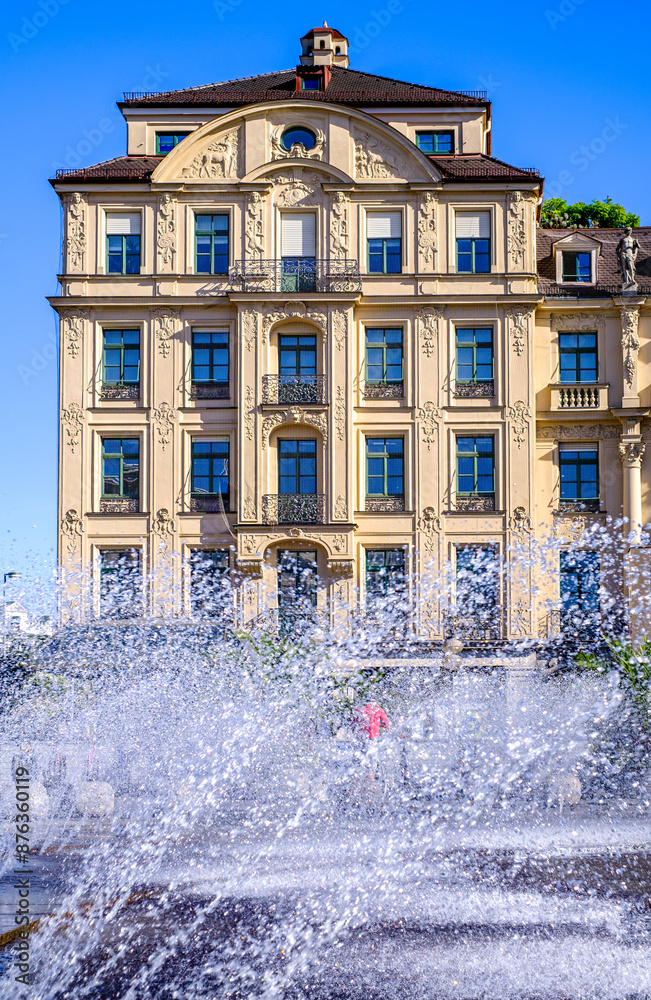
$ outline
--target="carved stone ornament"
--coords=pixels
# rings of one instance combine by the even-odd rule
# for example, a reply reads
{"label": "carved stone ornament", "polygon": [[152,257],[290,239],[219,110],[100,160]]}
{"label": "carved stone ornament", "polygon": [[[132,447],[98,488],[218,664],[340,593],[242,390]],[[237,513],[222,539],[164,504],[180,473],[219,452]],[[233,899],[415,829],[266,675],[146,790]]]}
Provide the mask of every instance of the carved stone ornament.
{"label": "carved stone ornament", "polygon": [[333,259],[345,260],[348,256],[349,248],[349,225],[348,216],[350,200],[344,191],[336,191],[332,197],[330,243],[330,252]]}
{"label": "carved stone ornament", "polygon": [[509,199],[508,218],[507,250],[509,261],[510,269],[524,269],[525,265],[527,244],[526,235],[526,200],[521,191],[516,191],[511,194]]}
{"label": "carved stone ornament", "polygon": [[87,240],[85,216],[86,202],[78,191],[71,195],[68,205],[68,213],[65,249],[66,271],[70,273],[83,273],[85,269],[85,257],[87,249]]}
{"label": "carved stone ornament", "polygon": [[153,418],[158,430],[160,443],[163,451],[165,451],[174,429],[174,408],[168,402],[162,402],[153,412]]}
{"label": "carved stone ornament", "polygon": [[624,376],[629,387],[633,387],[637,370],[637,354],[640,344],[637,333],[639,318],[639,309],[629,307],[620,307],[621,316],[622,334],[621,344],[624,356],[623,360]]}
{"label": "carved stone ornament", "polygon": [[337,520],[343,520],[347,521],[348,517],[348,508],[346,499],[341,493],[336,497],[334,514]]}
{"label": "carved stone ornament", "polygon": [[64,334],[68,352],[70,356],[74,358],[78,356],[83,339],[84,329],[84,322],[89,319],[89,311],[80,309],[61,310],[60,317],[64,324]]}
{"label": "carved stone ornament", "polygon": [[604,326],[604,320],[603,316],[597,313],[581,312],[570,313],[552,313],[550,317],[550,327],[552,331],[557,331],[572,332],[576,330],[585,330],[596,331],[603,330]]}
{"label": "carved stone ornament", "polygon": [[435,553],[437,546],[437,538],[442,529],[441,518],[437,515],[434,507],[429,506],[424,508],[418,522],[418,529],[423,533],[425,550],[430,553]]}
{"label": "carved stone ornament", "polygon": [[277,160],[291,158],[297,158],[319,160],[323,160],[325,153],[325,135],[320,129],[310,126],[310,129],[315,135],[316,140],[315,145],[312,149],[308,150],[300,143],[296,143],[292,145],[289,151],[284,148],[281,141],[282,135],[287,128],[287,124],[282,124],[273,128],[271,135],[271,140],[272,160]]}
{"label": "carved stone ornament", "polygon": [[346,414],[345,395],[344,390],[341,386],[337,386],[336,390],[335,409],[335,424],[338,440],[343,441],[345,437],[346,421]]}
{"label": "carved stone ornament", "polygon": [[237,176],[239,155],[239,127],[220,137],[196,156],[190,165],[182,169],[182,177],[201,179],[228,178]]}
{"label": "carved stone ornament", "polygon": [[355,139],[355,175],[359,178],[375,179],[394,178],[399,176],[399,169],[397,161],[386,146],[365,132],[359,132]]}
{"label": "carved stone ornament", "polygon": [[305,319],[315,324],[320,328],[325,342],[327,342],[327,314],[318,310],[308,309],[304,303],[288,301],[279,311],[273,306],[269,306],[263,309],[262,330],[262,343],[266,344],[272,326],[278,322],[289,319]]}
{"label": "carved stone ornament", "polygon": [[175,532],[176,528],[175,522],[170,513],[168,508],[160,508],[156,513],[152,523],[152,529],[155,534],[164,539],[166,535],[171,535]]}
{"label": "carved stone ornament", "polygon": [[244,341],[247,351],[252,351],[257,337],[258,325],[258,315],[256,311],[250,310],[245,310],[242,314],[242,332]]}
{"label": "carved stone ornament", "polygon": [[294,168],[275,175],[269,179],[274,186],[274,195],[275,203],[281,207],[293,207],[299,204],[313,202],[316,191],[322,181],[317,175],[307,174],[300,168]]}
{"label": "carved stone ornament", "polygon": [[245,390],[244,413],[244,424],[247,437],[249,441],[253,440],[255,425],[255,402],[253,388],[248,385]]}
{"label": "carved stone ornament", "polygon": [[73,454],[79,443],[81,432],[83,428],[85,416],[84,411],[80,404],[76,402],[71,402],[68,406],[62,410],[62,419],[66,427],[68,442]]}
{"label": "carved stone ornament", "polygon": [[427,445],[429,451],[436,439],[438,427],[438,422],[442,416],[441,412],[432,401],[427,401],[418,411],[418,417],[422,424],[423,439]]}
{"label": "carved stone ornament", "polygon": [[260,192],[255,191],[248,194],[246,208],[245,241],[245,252],[248,259],[253,260],[260,260],[264,258],[265,247],[264,224],[264,199]]}
{"label": "carved stone ornament", "polygon": [[516,506],[509,520],[509,530],[523,534],[529,534],[532,530],[532,522],[530,516],[528,515],[524,506]]}
{"label": "carved stone ornament", "polygon": [[179,318],[179,310],[167,308],[155,308],[152,312],[152,316],[155,326],[155,334],[158,345],[159,353],[162,357],[167,358],[170,353],[171,346],[170,342],[174,335],[174,327],[175,323]]}
{"label": "carved stone ornament", "polygon": [[579,542],[590,523],[589,519],[585,515],[577,514],[579,515],[561,516],[554,517],[554,528],[560,541],[569,545],[573,545]]}
{"label": "carved stone ornament", "polygon": [[169,193],[164,193],[159,200],[159,212],[157,226],[157,246],[159,257],[159,271],[174,270],[174,256],[176,252],[176,242],[177,236],[175,216],[176,212],[176,202]]}
{"label": "carved stone ornament", "polygon": [[620,458],[624,468],[640,468],[645,449],[645,443],[638,441],[622,441],[619,445]]}
{"label": "carved stone ornament", "polygon": [[528,338],[529,320],[531,315],[530,311],[518,307],[506,310],[506,315],[508,319],[510,331],[510,336],[514,351],[518,358],[522,356],[526,348]]}
{"label": "carved stone ornament", "polygon": [[633,235],[631,227],[626,227],[624,236],[620,240],[616,248],[616,252],[620,268],[623,289],[637,291],[636,278],[636,266],[637,258],[640,246],[638,241]]}
{"label": "carved stone ornament", "polygon": [[420,322],[420,338],[423,351],[427,357],[431,357],[435,350],[439,334],[439,323],[443,318],[443,311],[433,307],[426,307],[418,311],[417,317]]}
{"label": "carved stone ornament", "polygon": [[[333,559],[328,561],[327,565],[330,576],[339,581],[348,580],[354,578],[354,560],[350,559]],[[337,584],[337,599],[342,603],[346,602],[345,586],[342,593],[341,584]]]}
{"label": "carved stone ornament", "polygon": [[519,450],[526,438],[527,426],[527,421],[531,416],[531,411],[524,401],[518,399],[513,405],[508,408],[508,418],[512,421],[513,439],[518,445]]}
{"label": "carved stone ornament", "polygon": [[526,636],[531,634],[531,609],[524,600],[520,599],[514,604],[511,623],[511,629],[513,635]]}
{"label": "carved stone ornament", "polygon": [[257,509],[255,500],[249,484],[247,484],[246,491],[243,503],[243,517],[247,520],[255,520],[257,515]]}
{"label": "carved stone ornament", "polygon": [[425,192],[420,198],[418,221],[418,243],[420,258],[419,270],[423,271],[427,268],[433,268],[435,254],[437,249],[436,222],[436,211],[437,203],[433,192]]}
{"label": "carved stone ornament", "polygon": [[537,428],[537,438],[543,440],[584,440],[588,441],[596,439],[616,439],[620,437],[621,426],[601,424],[585,425],[547,425]]}
{"label": "carved stone ornament", "polygon": [[240,534],[239,537],[240,547],[243,554],[250,555],[255,555],[258,551],[259,544],[261,540],[257,535],[251,534]]}
{"label": "carved stone ornament", "polygon": [[332,317],[332,321],[336,350],[341,352],[345,347],[348,331],[348,318],[345,310],[334,310]]}
{"label": "carved stone ornament", "polygon": [[283,412],[273,413],[265,417],[262,423],[262,448],[266,449],[270,434],[275,428],[284,424],[300,423],[315,426],[321,433],[326,444],[328,439],[328,425],[326,413],[311,413],[298,406],[292,406]]}
{"label": "carved stone ornament", "polygon": [[72,508],[67,511],[61,523],[61,533],[67,537],[67,550],[73,556],[83,536],[84,528],[83,519],[75,508]]}

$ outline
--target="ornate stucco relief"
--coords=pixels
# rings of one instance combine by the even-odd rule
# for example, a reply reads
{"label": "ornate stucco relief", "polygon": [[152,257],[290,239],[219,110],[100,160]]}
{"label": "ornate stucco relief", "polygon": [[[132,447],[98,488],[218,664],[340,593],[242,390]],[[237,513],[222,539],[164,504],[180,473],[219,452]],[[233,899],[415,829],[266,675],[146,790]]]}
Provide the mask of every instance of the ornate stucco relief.
{"label": "ornate stucco relief", "polygon": [[153,410],[153,418],[158,430],[159,438],[163,451],[165,451],[173,433],[175,416],[174,409],[168,402],[161,402],[159,406]]}
{"label": "ornate stucco relief", "polygon": [[433,192],[425,192],[421,197],[419,206],[418,225],[419,270],[423,271],[433,269],[437,243],[436,229],[437,231],[436,216],[437,203]]}
{"label": "ornate stucco relief", "polygon": [[162,308],[154,308],[152,311],[152,317],[155,327],[155,335],[158,346],[159,354],[166,359],[170,355],[171,344],[170,342],[174,334],[174,326],[180,314],[178,309]]}
{"label": "ornate stucco relief", "polygon": [[245,248],[247,258],[251,260],[260,260],[264,258],[265,245],[264,222],[264,199],[260,192],[254,191],[248,195],[246,207]]}
{"label": "ornate stucco relief", "polygon": [[293,144],[288,152],[281,143],[282,134],[287,129],[287,122],[272,129],[270,141],[272,153],[272,160],[277,160],[291,158],[297,158],[319,160],[323,160],[325,156],[325,135],[320,129],[309,126],[313,132],[316,140],[315,145],[312,149],[308,150],[300,143]]}
{"label": "ornate stucco relief", "polygon": [[229,178],[237,176],[239,172],[239,164],[240,128],[238,127],[215,140],[202,151],[196,155],[192,163],[181,171],[183,177],[199,179]]}
{"label": "ornate stucco relief", "polygon": [[73,358],[77,357],[83,342],[84,326],[84,322],[89,319],[89,313],[87,310],[75,309],[69,310],[61,310],[60,317],[64,327],[64,335],[68,353]]}
{"label": "ornate stucco relief", "polygon": [[65,512],[65,516],[61,522],[61,533],[66,536],[66,547],[70,555],[74,555],[81,543],[84,531],[84,523],[76,508],[71,508]]}
{"label": "ornate stucco relief", "polygon": [[438,340],[439,332],[439,324],[443,317],[443,311],[433,307],[425,307],[417,312],[417,316],[420,328],[420,340],[423,352],[427,357],[431,357],[435,351]]}
{"label": "ornate stucco relief", "polygon": [[528,425],[528,421],[531,417],[531,411],[529,406],[522,400],[517,400],[513,405],[509,407],[507,412],[512,425],[513,439],[519,450],[526,439],[526,434]]}
{"label": "ornate stucco relief", "polygon": [[84,273],[86,264],[87,243],[86,222],[85,216],[86,210],[86,202],[78,191],[70,196],[68,207],[68,216],[64,258],[67,273]]}
{"label": "ornate stucco relief", "polygon": [[347,259],[349,250],[349,221],[348,216],[350,200],[344,191],[338,191],[332,196],[330,242],[330,252],[333,259]]}
{"label": "ornate stucco relief", "polygon": [[397,160],[387,146],[366,132],[360,131],[355,137],[355,177],[372,179],[387,178],[392,178],[400,176],[400,172]]}
{"label": "ornate stucco relief", "polygon": [[422,424],[423,441],[427,444],[428,450],[431,450],[431,446],[436,440],[438,429],[438,421],[440,421],[442,416],[440,409],[436,407],[432,401],[427,401],[418,411],[418,417]]}
{"label": "ornate stucco relief", "polygon": [[262,426],[262,446],[264,450],[267,446],[270,434],[275,428],[284,424],[299,423],[307,424],[316,427],[321,433],[326,444],[328,439],[328,423],[326,413],[312,413],[298,406],[293,406],[282,412],[270,414],[263,419]]}
{"label": "ornate stucco relief", "polygon": [[528,200],[521,191],[515,191],[509,196],[507,231],[507,247],[509,270],[524,270],[526,263],[527,240],[526,233],[526,215]]}
{"label": "ornate stucco relief", "polygon": [[266,345],[271,328],[274,324],[283,320],[295,318],[308,320],[316,324],[321,330],[325,342],[327,342],[327,313],[308,308],[303,302],[285,302],[282,309],[276,309],[273,305],[263,308],[262,331],[262,343]]}
{"label": "ornate stucco relief", "polygon": [[61,414],[63,422],[66,428],[68,443],[73,454],[75,452],[79,442],[85,419],[85,414],[83,409],[79,403],[73,401],[66,407],[62,409]]}
{"label": "ornate stucco relief", "polygon": [[507,309],[506,314],[508,322],[510,339],[515,354],[519,357],[523,355],[526,349],[529,335],[529,326],[532,314],[531,311],[517,307]]}
{"label": "ornate stucco relief", "polygon": [[159,271],[174,270],[174,257],[177,247],[176,213],[177,203],[168,193],[164,193],[159,201],[157,228],[157,247],[159,259]]}
{"label": "ornate stucco relief", "polygon": [[601,424],[583,425],[547,425],[537,428],[537,438],[541,440],[580,440],[603,439],[616,439],[620,437],[621,431],[621,426]]}

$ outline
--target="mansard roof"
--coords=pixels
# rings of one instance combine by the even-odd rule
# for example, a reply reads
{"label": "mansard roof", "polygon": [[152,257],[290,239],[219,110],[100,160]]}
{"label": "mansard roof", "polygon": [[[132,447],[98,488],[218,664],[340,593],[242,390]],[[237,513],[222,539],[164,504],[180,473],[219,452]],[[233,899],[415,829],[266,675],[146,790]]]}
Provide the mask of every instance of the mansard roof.
{"label": "mansard roof", "polygon": [[[571,229],[547,229],[537,228],[537,239],[538,289],[542,294],[555,295],[564,293],[579,297],[613,294],[619,294],[621,287],[621,273],[616,251],[617,246],[624,233],[622,228],[609,229],[593,228]],[[556,266],[554,256],[554,244],[564,240],[573,235],[587,237],[600,245],[598,260],[597,286],[581,287],[581,283],[573,283],[560,286],[556,284]],[[651,227],[639,227],[632,230],[640,245],[637,261],[636,274],[638,287],[641,294],[651,294]]]}
{"label": "mansard roof", "polygon": [[433,105],[466,105],[489,104],[484,91],[452,91],[420,85],[366,73],[335,65],[331,67],[331,76],[325,91],[296,90],[296,69],[291,69],[168,92],[154,93],[132,92],[124,94],[124,101],[119,104],[119,108],[131,108],[141,105],[166,107],[207,106],[225,105],[232,107],[276,99],[293,99],[347,104],[352,106]]}

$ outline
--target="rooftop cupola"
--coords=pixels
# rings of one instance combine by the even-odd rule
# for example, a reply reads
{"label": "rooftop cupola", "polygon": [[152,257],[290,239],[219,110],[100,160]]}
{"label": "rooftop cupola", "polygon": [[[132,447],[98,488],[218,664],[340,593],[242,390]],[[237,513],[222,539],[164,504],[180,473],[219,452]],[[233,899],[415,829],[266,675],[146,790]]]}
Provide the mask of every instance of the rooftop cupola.
{"label": "rooftop cupola", "polygon": [[349,63],[348,54],[348,39],[337,30],[329,27],[325,21],[322,26],[313,28],[301,39],[302,51],[300,62],[302,66],[318,67],[323,66],[329,67],[334,66],[348,67]]}

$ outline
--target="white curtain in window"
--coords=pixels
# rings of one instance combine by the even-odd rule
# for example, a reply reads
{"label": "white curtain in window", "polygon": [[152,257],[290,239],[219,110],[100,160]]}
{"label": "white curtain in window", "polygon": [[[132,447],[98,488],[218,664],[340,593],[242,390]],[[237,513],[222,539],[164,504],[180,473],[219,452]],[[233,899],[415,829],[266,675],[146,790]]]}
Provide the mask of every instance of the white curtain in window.
{"label": "white curtain in window", "polygon": [[457,238],[477,238],[486,239],[490,238],[490,211],[476,211],[472,212],[456,211],[456,234]]}
{"label": "white curtain in window", "polygon": [[559,444],[559,451],[582,452],[598,453],[598,445],[595,443],[577,443],[570,444]]}
{"label": "white curtain in window", "polygon": [[141,213],[107,213],[106,220],[106,231],[108,235],[139,235],[141,232]]}
{"label": "white curtain in window", "polygon": [[316,227],[316,218],[315,213],[283,213],[281,217],[281,257],[315,257]]}
{"label": "white curtain in window", "polygon": [[369,239],[378,238],[400,238],[402,231],[402,217],[400,212],[367,212],[367,236]]}

